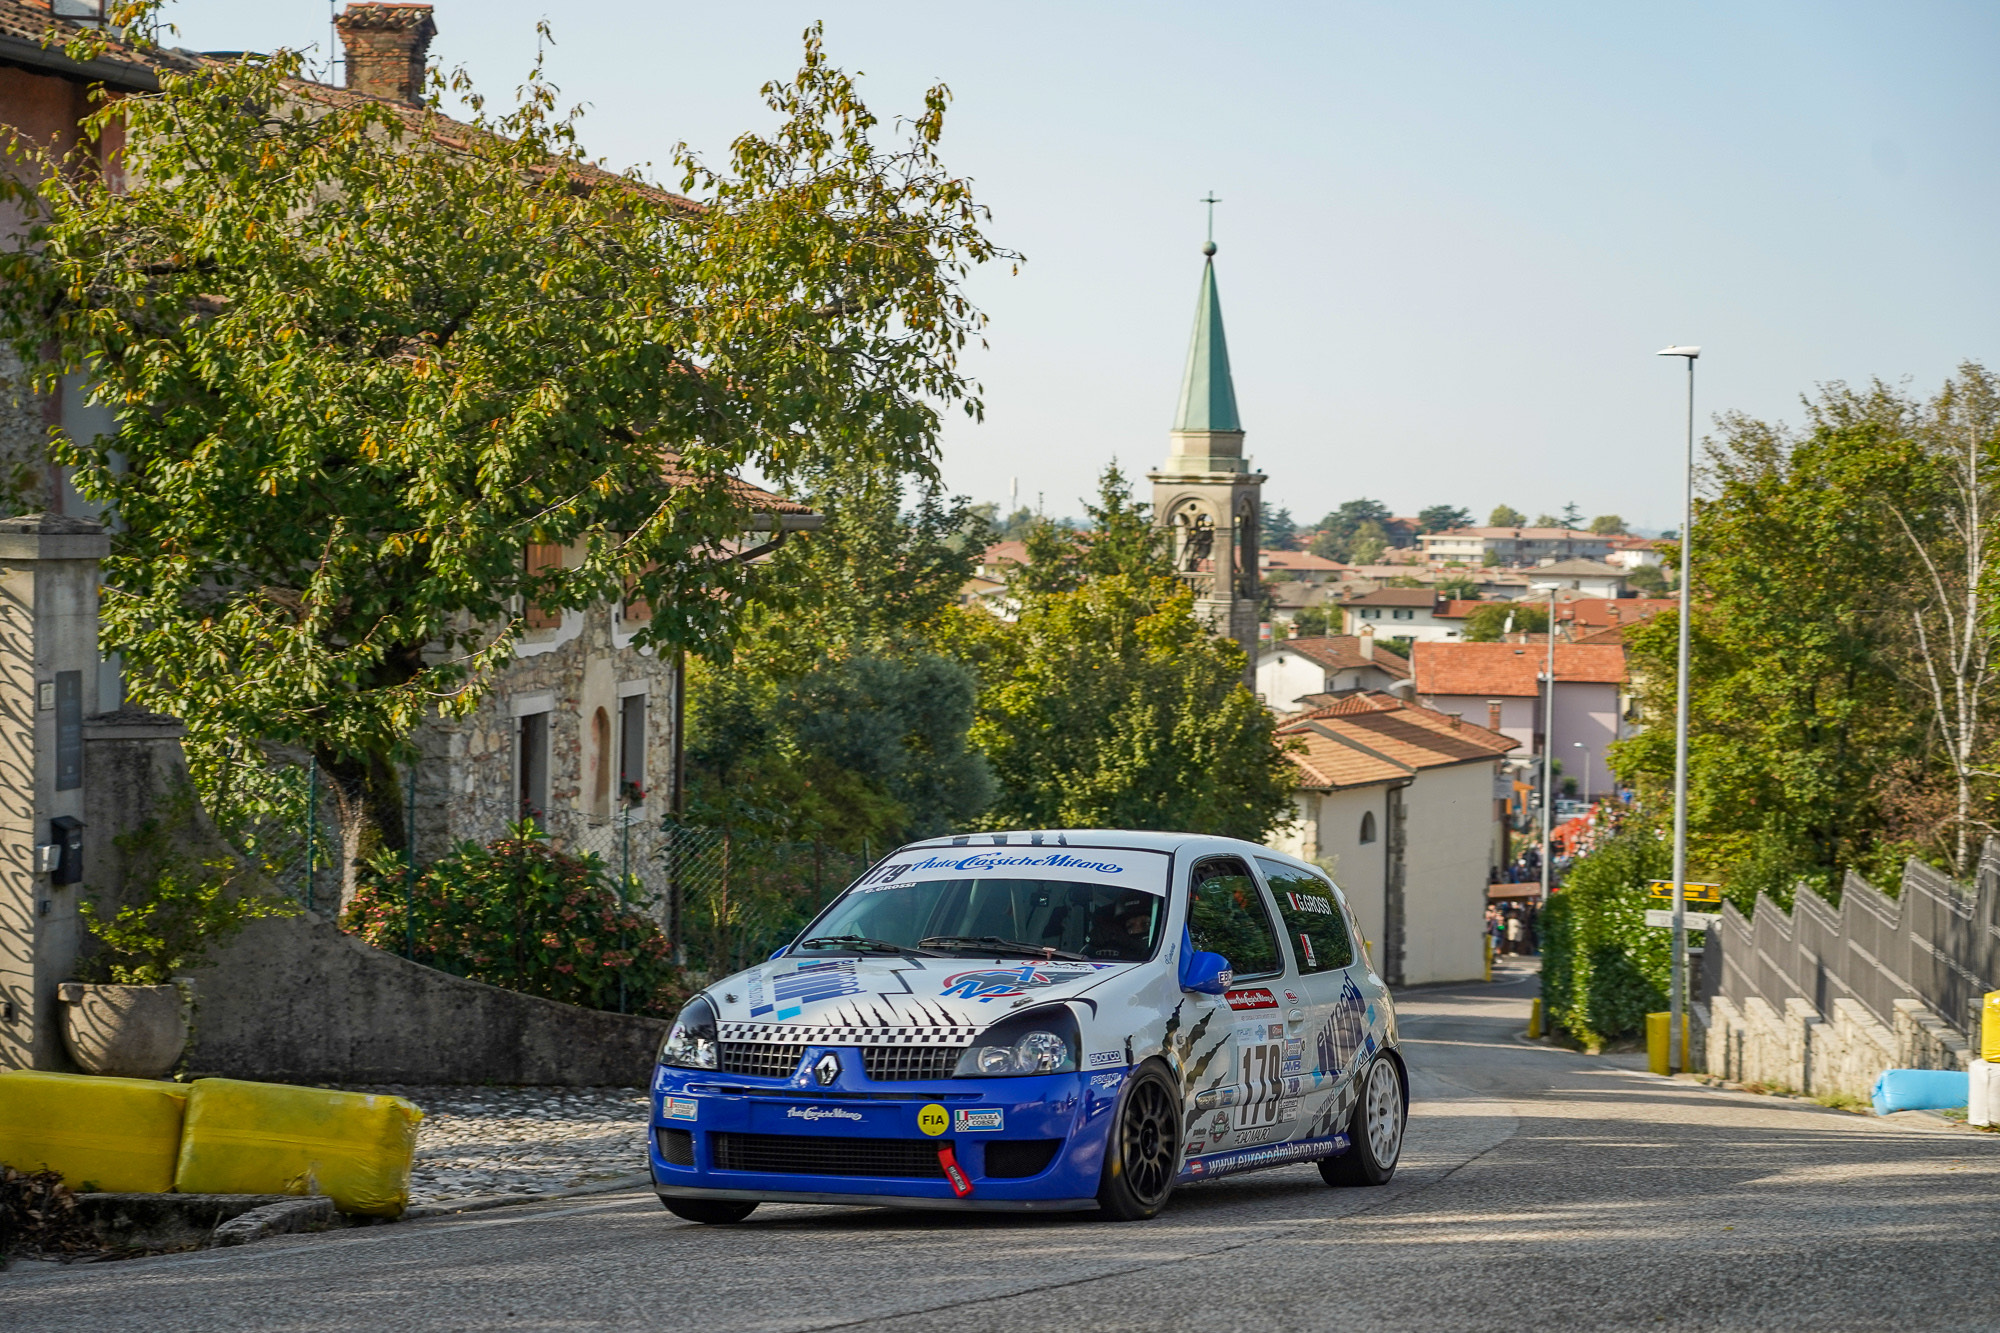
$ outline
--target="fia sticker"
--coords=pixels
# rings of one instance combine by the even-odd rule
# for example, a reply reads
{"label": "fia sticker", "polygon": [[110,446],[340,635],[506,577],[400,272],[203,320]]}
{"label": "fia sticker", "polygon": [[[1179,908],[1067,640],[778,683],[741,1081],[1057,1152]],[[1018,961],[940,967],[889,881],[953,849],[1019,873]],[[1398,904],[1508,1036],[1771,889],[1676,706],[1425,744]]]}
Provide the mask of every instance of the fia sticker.
{"label": "fia sticker", "polygon": [[917,1116],[917,1124],[921,1132],[930,1137],[936,1137],[944,1133],[949,1126],[950,1118],[945,1108],[938,1104],[927,1104],[920,1109]]}
{"label": "fia sticker", "polygon": [[998,1108],[982,1109],[971,1109],[959,1108],[953,1112],[953,1130],[959,1133],[989,1131],[1000,1131],[1004,1129],[1004,1111]]}
{"label": "fia sticker", "polygon": [[662,1100],[662,1117],[666,1119],[692,1121],[697,1120],[698,1102],[693,1098],[669,1096]]}

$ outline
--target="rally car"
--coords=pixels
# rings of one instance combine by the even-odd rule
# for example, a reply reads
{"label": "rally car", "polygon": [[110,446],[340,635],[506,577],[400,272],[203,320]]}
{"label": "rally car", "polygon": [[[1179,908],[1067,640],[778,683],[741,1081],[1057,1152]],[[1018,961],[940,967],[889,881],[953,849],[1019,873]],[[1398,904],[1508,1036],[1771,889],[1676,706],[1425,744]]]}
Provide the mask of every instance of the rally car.
{"label": "rally car", "polygon": [[1071,830],[950,837],[905,846],[870,868],[772,960],[711,984],[682,1009],[663,1045],[651,1087],[650,1170],[666,1209],[704,1224],[742,1221],[763,1201],[1014,1210],[1100,1209],[1114,1219],[1152,1217],[1176,1186],[1259,1168],[1314,1160],[1328,1184],[1383,1184],[1397,1166],[1409,1098],[1392,1003],[1339,889],[1318,867],[1246,842],[1188,835]]}

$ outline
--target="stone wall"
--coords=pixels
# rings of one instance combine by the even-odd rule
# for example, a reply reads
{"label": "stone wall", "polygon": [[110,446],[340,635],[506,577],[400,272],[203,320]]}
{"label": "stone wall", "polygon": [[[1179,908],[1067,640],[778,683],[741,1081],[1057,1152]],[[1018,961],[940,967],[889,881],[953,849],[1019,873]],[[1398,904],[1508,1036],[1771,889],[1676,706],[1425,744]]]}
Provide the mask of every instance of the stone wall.
{"label": "stone wall", "polygon": [[1773,1084],[1819,1095],[1841,1092],[1863,1097],[1887,1068],[1965,1068],[1981,995],[2000,986],[2000,840],[1987,840],[1973,884],[1960,885],[1930,866],[1911,860],[1893,898],[1853,873],[1846,878],[1838,907],[1801,886],[1790,912],[1763,895],[1749,918],[1725,904],[1718,928],[1707,933],[1699,986],[1716,1022],[1708,1044],[1712,1070],[1740,1080]]}
{"label": "stone wall", "polygon": [[669,1024],[660,1020],[585,1009],[458,978],[369,947],[310,912],[299,917],[253,921],[213,967],[193,974],[197,1000],[191,1067],[195,1074],[290,1082],[475,1084],[636,1085],[644,1083]]}

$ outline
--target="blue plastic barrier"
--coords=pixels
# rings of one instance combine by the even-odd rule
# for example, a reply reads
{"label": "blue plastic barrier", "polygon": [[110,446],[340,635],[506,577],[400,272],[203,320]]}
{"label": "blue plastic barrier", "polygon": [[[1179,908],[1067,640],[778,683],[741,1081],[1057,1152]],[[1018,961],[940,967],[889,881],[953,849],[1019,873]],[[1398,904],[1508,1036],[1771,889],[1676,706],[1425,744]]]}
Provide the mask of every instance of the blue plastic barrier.
{"label": "blue plastic barrier", "polygon": [[1884,1072],[1875,1083],[1872,1092],[1873,1109],[1879,1116],[1897,1111],[1953,1108],[1967,1106],[1970,1089],[1968,1072],[1953,1070],[1892,1069]]}

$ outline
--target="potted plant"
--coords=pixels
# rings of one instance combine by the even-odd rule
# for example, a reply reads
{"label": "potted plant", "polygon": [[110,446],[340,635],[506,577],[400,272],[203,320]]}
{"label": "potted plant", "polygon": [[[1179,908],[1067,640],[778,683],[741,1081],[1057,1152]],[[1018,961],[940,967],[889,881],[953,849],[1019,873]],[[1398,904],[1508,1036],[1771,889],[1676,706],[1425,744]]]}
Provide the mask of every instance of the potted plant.
{"label": "potted plant", "polygon": [[189,1001],[177,974],[209,964],[208,949],[232,939],[250,918],[294,915],[299,908],[285,898],[237,889],[238,869],[225,861],[198,866],[170,865],[160,868],[150,894],[105,919],[90,900],[80,903],[81,912],[99,947],[78,967],[79,980],[61,983],[62,1031],[72,1058],[86,1073],[160,1079],[172,1071],[189,1042]]}

